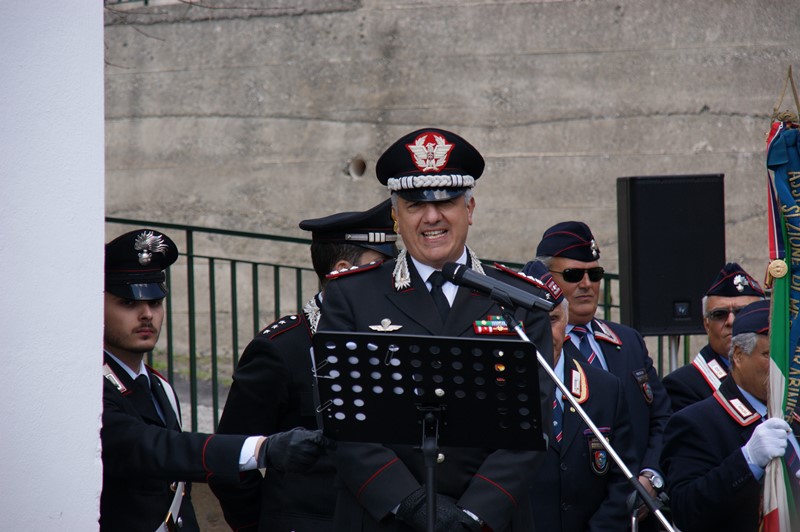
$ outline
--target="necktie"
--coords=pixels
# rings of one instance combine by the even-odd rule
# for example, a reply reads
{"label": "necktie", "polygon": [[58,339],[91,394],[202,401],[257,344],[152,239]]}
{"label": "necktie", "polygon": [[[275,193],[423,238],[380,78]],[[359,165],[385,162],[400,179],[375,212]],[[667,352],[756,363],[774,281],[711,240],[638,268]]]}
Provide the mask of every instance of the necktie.
{"label": "necktie", "polygon": [[441,271],[435,271],[429,276],[428,281],[432,284],[431,292],[435,305],[441,317],[443,322],[446,321],[450,308],[449,302],[443,292],[442,287],[445,281],[445,279]]}
{"label": "necktie", "polygon": [[149,406],[148,411],[149,416],[154,419],[159,419],[164,423],[164,418],[156,405],[155,398],[151,389],[149,379],[144,374],[140,374],[135,380],[137,386],[147,399],[145,403]]}
{"label": "necktie", "polygon": [[555,397],[562,392],[556,387],[554,394],[553,405],[553,436],[556,443],[560,443],[563,436],[563,429],[562,425],[563,421],[563,408]]}
{"label": "necktie", "polygon": [[572,331],[579,339],[579,348],[584,357],[590,364],[603,370],[602,364],[600,359],[594,351],[589,341],[588,335],[588,331],[585,327],[575,326]]}

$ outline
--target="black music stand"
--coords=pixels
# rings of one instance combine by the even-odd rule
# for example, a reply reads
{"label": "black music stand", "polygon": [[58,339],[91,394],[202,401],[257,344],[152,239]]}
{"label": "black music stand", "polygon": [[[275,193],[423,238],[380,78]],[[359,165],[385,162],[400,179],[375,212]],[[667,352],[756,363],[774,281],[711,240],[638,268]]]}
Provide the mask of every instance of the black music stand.
{"label": "black music stand", "polygon": [[314,336],[314,374],[319,396],[318,412],[322,414],[324,434],[334,440],[419,445],[425,462],[429,530],[433,530],[435,519],[435,471],[438,446],[473,447],[519,450],[545,450],[546,444],[542,434],[537,355],[533,343],[518,340],[420,336],[373,333],[317,332]]}

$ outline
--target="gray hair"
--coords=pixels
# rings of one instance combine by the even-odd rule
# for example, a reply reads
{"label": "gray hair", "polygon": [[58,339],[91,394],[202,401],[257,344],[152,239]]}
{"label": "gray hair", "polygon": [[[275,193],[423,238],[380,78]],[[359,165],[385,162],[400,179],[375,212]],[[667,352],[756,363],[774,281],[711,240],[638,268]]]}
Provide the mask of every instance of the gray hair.
{"label": "gray hair", "polygon": [[735,365],[733,356],[734,350],[737,347],[748,356],[751,355],[755,348],[758,338],[758,334],[754,332],[745,332],[732,337],[731,342],[731,346],[729,351],[728,358],[732,365]]}
{"label": "gray hair", "polygon": [[534,260],[542,262],[549,271],[551,267],[553,262],[554,257],[550,256],[537,256]]}
{"label": "gray hair", "polygon": [[702,297],[701,302],[702,314],[704,317],[707,313],[708,300],[708,296],[707,295]]}

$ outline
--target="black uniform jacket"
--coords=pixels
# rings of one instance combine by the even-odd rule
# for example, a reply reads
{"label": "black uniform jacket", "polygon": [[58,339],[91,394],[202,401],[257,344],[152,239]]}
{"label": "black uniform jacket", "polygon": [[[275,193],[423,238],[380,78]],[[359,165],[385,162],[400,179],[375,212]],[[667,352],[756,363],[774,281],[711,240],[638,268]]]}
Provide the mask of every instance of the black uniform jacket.
{"label": "black uniform jacket", "polygon": [[[233,375],[233,381],[218,428],[218,433],[271,434],[300,426],[310,429],[318,429],[312,387],[311,344],[312,328],[305,314],[284,317],[262,330],[246,347]],[[334,471],[331,458],[324,455],[311,471],[304,473],[280,473],[268,471],[264,478],[257,472],[246,472],[240,485],[220,485],[212,481],[211,486],[223,509],[226,520],[234,530],[258,530],[276,532],[302,531],[321,532],[331,530],[335,502]]]}
{"label": "black uniform jacket", "polygon": [[[206,481],[217,476],[231,482],[239,482],[239,457],[245,436],[220,436],[181,432],[178,419],[166,395],[174,393],[149,369],[151,382],[155,384],[154,394],[166,419],[166,424],[156,415],[149,396],[139,390],[127,372],[104,353],[104,360],[120,384],[120,389],[108,378],[104,378],[102,425],[101,434],[103,469],[103,487],[101,497],[100,528],[106,532],[131,531],[153,532],[165,519],[174,495],[169,485],[175,481]],[[190,498],[189,484],[178,516],[182,521],[182,531],[199,530]]]}
{"label": "black uniform jacket", "polygon": [[689,405],[711,396],[718,387],[720,382],[727,376],[727,366],[725,361],[711,349],[710,345],[706,345],[691,362],[673,371],[663,379],[664,386],[670,398],[673,412],[677,411]]}
{"label": "black uniform jacket", "polygon": [[[564,399],[563,436],[561,442],[552,444],[530,490],[537,531],[570,532],[625,530],[631,525],[626,499],[633,490],[625,476],[601,445],[577,412]],[[633,445],[629,414],[622,386],[618,378],[603,370],[565,353],[564,382],[578,402],[630,470],[637,461]]]}
{"label": "black uniform jacket", "polygon": [[[632,467],[633,472],[637,473],[644,468],[649,468],[659,471],[659,459],[663,443],[663,432],[671,413],[669,399],[660,380],[641,336],[636,330],[621,324],[594,319],[592,325],[595,338],[601,347],[609,372],[618,377],[622,383],[630,414],[635,452],[639,463],[638,468]],[[579,351],[570,340],[564,343],[564,351],[569,350],[573,356],[582,357]]]}
{"label": "black uniform jacket", "polygon": [[[662,462],[667,478],[667,491],[670,498],[670,507],[675,524],[684,532],[717,530],[734,531],[754,531],[758,530],[760,493],[762,485],[753,475],[740,449],[750,438],[761,418],[740,392],[733,378],[728,376],[714,395],[681,410],[672,416],[667,426]],[[743,414],[730,404],[739,401],[752,415]]]}
{"label": "black uniform jacket", "polygon": [[[393,276],[396,259],[330,280],[326,288],[319,330],[372,332],[368,326],[381,324],[384,318],[401,327],[396,334],[475,337],[474,322],[502,313],[490,298],[460,286],[445,323],[440,318],[428,289],[409,259],[410,285],[398,291]],[[528,497],[530,483],[544,452],[441,447],[444,461],[437,465],[436,475],[438,493],[457,499],[458,505],[477,514],[496,532],[533,530]],[[351,443],[340,443],[335,454],[341,487],[337,504],[334,530],[344,532],[386,530],[409,530],[390,514],[399,502],[425,482],[425,470],[421,452],[409,446]],[[548,312],[541,311],[520,311],[515,315],[524,325],[527,333],[548,362],[552,363],[552,344]],[[539,381],[544,428],[551,425],[553,384],[540,368]],[[544,297],[545,293],[529,282],[495,268],[483,266],[487,275]]]}

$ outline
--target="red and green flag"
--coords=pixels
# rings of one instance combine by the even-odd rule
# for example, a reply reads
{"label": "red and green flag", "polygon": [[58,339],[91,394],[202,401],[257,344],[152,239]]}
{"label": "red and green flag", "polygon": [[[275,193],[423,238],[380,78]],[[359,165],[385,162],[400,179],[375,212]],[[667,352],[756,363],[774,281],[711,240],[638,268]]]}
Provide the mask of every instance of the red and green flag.
{"label": "red and green flag", "polygon": [[[769,396],[767,405],[769,417],[782,417],[790,423],[796,411],[800,389],[800,291],[800,128],[796,114],[786,112],[775,114],[767,141],[767,166],[768,172],[770,261],[768,279],[772,286],[770,336],[770,350],[771,358]],[[795,477],[798,467],[798,450],[792,437],[783,459],[771,461],[766,470],[763,500],[763,531],[768,532],[787,532],[800,530],[798,507],[800,503],[800,482]],[[787,81],[794,85],[790,68]]]}

